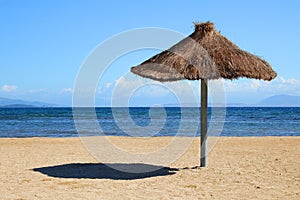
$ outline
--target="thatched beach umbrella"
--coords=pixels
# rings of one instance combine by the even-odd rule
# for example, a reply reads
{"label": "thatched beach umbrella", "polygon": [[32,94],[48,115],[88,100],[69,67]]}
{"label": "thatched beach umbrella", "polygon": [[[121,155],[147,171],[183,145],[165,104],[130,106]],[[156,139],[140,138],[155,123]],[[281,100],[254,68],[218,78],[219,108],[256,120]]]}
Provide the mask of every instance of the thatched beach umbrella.
{"label": "thatched beach umbrella", "polygon": [[229,40],[216,31],[213,23],[209,22],[204,23],[195,23],[195,31],[189,36],[173,46],[169,49],[162,52],[154,56],[137,66],[131,68],[131,72],[140,76],[164,82],[169,81],[175,81],[184,79],[193,80],[197,80],[201,79],[201,155],[200,166],[207,166],[207,161],[206,143],[207,139],[207,80],[223,78],[228,79],[236,79],[240,77],[244,77],[267,80],[269,81],[275,78],[277,74],[267,62],[260,58],[252,54],[242,50]]}

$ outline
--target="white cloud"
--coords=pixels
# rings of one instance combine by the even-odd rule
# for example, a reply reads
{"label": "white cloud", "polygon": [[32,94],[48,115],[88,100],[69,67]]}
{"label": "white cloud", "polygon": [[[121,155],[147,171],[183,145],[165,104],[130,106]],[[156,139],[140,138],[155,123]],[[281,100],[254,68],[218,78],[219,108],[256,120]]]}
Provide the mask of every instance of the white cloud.
{"label": "white cloud", "polygon": [[300,80],[295,79],[291,78],[290,79],[286,79],[282,77],[277,78],[279,79],[274,79],[281,83],[288,84],[294,84],[299,85],[300,84]]}
{"label": "white cloud", "polygon": [[47,89],[41,89],[43,88],[39,89],[34,89],[28,90],[28,93],[32,94],[37,93],[43,92]]}
{"label": "white cloud", "polygon": [[142,79],[138,78],[132,79],[127,79],[124,77],[120,77],[119,79],[115,81],[113,88],[113,91],[114,95],[119,96],[127,96],[133,93],[134,92],[146,83]]}
{"label": "white cloud", "polygon": [[172,94],[176,96],[178,95],[187,97],[187,99],[191,97],[195,94],[197,95],[199,90],[199,82],[197,81],[188,81],[166,82],[160,83],[162,82],[160,82],[147,79],[138,78],[132,79],[128,79],[124,77],[121,77],[121,78],[117,80],[113,86],[114,92],[117,93],[113,95],[126,95],[133,94],[133,93],[137,96],[160,97],[166,96]]}
{"label": "white cloud", "polygon": [[[200,85],[200,81],[182,81],[162,83],[137,77],[129,77],[125,76],[120,78],[113,83],[104,83],[99,86],[98,93],[99,94],[98,98],[106,99],[110,103],[112,99],[113,105],[127,106],[129,101],[134,100],[140,105],[148,104],[146,103],[155,101],[173,105],[174,101],[174,96],[182,103],[189,103],[194,102],[195,98],[199,101]],[[252,79],[241,79],[232,81],[220,79],[220,80],[209,81],[209,98],[210,102],[218,103],[222,102],[251,104],[256,103],[265,98],[274,95],[282,94],[293,95],[300,95],[300,80],[289,78],[279,77],[271,81],[267,81]]]}
{"label": "white cloud", "polygon": [[243,103],[247,103],[254,104],[265,98],[275,95],[279,95],[281,94],[299,96],[300,94],[300,80],[292,78],[277,77],[277,78],[271,81],[267,81],[251,79],[241,79],[232,81],[228,80],[223,80],[225,90],[228,102]]}
{"label": "white cloud", "polygon": [[[102,83],[98,88],[98,98],[105,99],[110,102],[115,106],[128,106],[129,102],[140,105],[149,105],[148,103],[152,104],[152,102],[161,102],[162,104],[175,103],[174,98],[183,103],[188,103],[193,102],[198,96],[199,86],[199,82],[192,84],[191,81],[185,81],[162,83],[155,81],[138,77],[126,76],[121,77],[113,83]],[[194,89],[195,87],[196,94],[194,95]]]}
{"label": "white cloud", "polygon": [[231,81],[227,80],[224,81],[225,92],[257,92],[263,94],[270,94],[274,95],[278,94],[299,95],[300,95],[300,90],[299,92],[300,84],[300,80],[289,78],[287,79],[283,77],[279,77],[271,81],[255,80],[252,79],[246,80]]}
{"label": "white cloud", "polygon": [[73,89],[71,88],[64,88],[62,91],[62,93],[73,93]]}
{"label": "white cloud", "polygon": [[109,89],[112,85],[112,83],[106,83],[105,86],[106,89]]}
{"label": "white cloud", "polygon": [[99,94],[103,94],[111,90],[112,86],[114,86],[114,84],[109,82],[105,83],[103,84],[105,85],[100,85],[97,90]]}
{"label": "white cloud", "polygon": [[3,85],[2,87],[2,91],[5,92],[13,92],[17,90],[17,86],[13,85]]}

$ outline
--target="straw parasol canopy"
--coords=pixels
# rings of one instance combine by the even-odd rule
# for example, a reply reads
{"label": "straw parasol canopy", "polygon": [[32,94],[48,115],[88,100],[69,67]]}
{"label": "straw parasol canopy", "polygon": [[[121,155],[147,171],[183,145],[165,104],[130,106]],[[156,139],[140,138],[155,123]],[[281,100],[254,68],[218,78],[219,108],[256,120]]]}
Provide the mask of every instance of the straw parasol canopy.
{"label": "straw parasol canopy", "polygon": [[242,50],[237,46],[214,29],[214,24],[210,22],[204,23],[195,23],[195,31],[189,36],[173,46],[169,49],[162,52],[154,56],[137,66],[131,68],[131,72],[140,76],[163,82],[168,81],[175,81],[183,79],[193,80],[206,79],[216,79],[220,78],[231,79],[235,79],[242,77],[267,80],[271,80],[275,78],[277,74],[271,67],[270,64],[257,56]]}
{"label": "straw parasol canopy", "polygon": [[195,23],[195,31],[190,35],[170,48],[154,56],[137,66],[131,68],[131,72],[140,76],[163,82],[170,81],[175,81],[184,79],[193,80],[201,80],[201,121],[200,166],[203,167],[207,166],[207,91],[207,80],[223,78],[232,80],[241,77],[260,79],[269,81],[275,78],[277,74],[272,68],[269,63],[261,58],[241,49],[214,29],[214,24],[210,22],[205,23]]}

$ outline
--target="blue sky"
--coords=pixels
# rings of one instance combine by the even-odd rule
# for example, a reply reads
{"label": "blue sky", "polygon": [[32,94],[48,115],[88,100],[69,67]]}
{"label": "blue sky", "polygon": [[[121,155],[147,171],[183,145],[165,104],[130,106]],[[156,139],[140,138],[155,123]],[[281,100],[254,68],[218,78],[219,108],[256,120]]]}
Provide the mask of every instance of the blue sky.
{"label": "blue sky", "polygon": [[[229,1],[104,1],[40,1],[20,1],[0,0],[0,88],[0,97],[5,97],[47,102],[63,105],[71,105],[73,88],[76,77],[81,65],[93,49],[108,38],[125,31],[138,28],[149,27],[160,27],[174,30],[186,35],[193,32],[193,21],[214,21],[217,30],[243,49],[260,56],[268,61],[278,73],[278,77],[273,81],[269,83],[262,81],[243,79],[235,81],[224,81],[227,102],[255,103],[263,98],[277,94],[300,95],[300,63],[299,58],[300,36],[300,26],[299,1]],[[96,104],[100,106],[108,103],[114,85],[120,80],[125,84],[130,84],[129,80],[124,80],[121,76],[129,71],[131,66],[139,63],[158,52],[156,49],[129,54],[119,59],[111,65],[109,71],[99,85],[96,97],[100,101]],[[174,103],[174,97],[163,92],[160,96],[149,93],[140,94],[135,103],[140,105],[144,103]],[[193,87],[197,92],[198,82],[192,82]]]}

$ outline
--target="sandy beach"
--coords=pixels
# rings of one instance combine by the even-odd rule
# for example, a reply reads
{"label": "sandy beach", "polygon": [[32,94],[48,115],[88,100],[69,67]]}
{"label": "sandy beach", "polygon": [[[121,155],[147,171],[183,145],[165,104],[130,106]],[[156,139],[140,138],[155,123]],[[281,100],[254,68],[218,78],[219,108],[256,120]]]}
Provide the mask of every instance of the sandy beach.
{"label": "sandy beach", "polygon": [[[0,199],[116,199],[300,199],[300,137],[221,137],[209,155],[209,168],[192,168],[198,164],[199,156],[199,140],[195,140],[186,153],[175,162],[158,171],[144,175],[132,175],[116,171],[99,162],[89,154],[79,138],[22,138],[0,139]],[[119,145],[132,146],[131,148],[140,148],[137,139],[132,138],[114,137],[110,139]],[[152,141],[147,146],[155,149],[156,144]],[[160,143],[170,138],[158,137]],[[133,166],[132,162],[126,165]]]}

